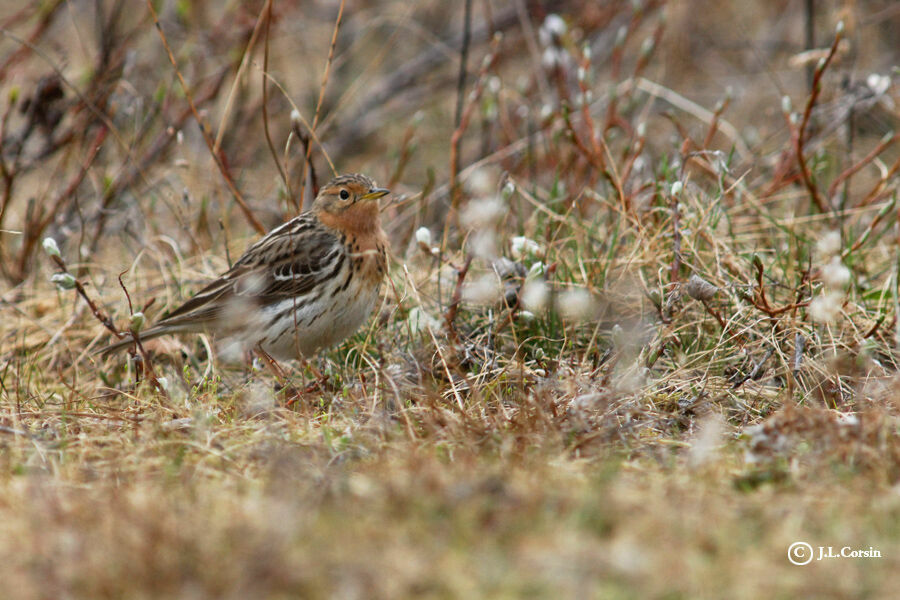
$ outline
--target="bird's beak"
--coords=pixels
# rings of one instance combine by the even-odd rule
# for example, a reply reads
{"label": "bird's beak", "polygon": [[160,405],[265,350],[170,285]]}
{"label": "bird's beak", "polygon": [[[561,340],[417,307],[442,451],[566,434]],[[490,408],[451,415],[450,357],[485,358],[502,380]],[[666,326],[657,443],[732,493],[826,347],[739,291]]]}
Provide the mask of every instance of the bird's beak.
{"label": "bird's beak", "polygon": [[389,194],[390,190],[382,188],[374,188],[367,193],[360,197],[360,199],[365,200],[376,200]]}

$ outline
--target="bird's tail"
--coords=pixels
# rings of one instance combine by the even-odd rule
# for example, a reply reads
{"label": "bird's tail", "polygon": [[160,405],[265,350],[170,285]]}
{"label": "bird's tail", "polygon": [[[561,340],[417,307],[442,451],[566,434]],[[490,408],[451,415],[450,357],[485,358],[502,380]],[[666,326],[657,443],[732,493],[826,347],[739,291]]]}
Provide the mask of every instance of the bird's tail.
{"label": "bird's tail", "polygon": [[[129,332],[124,338],[96,351],[96,354],[104,358],[129,346],[134,343],[134,338]],[[177,328],[165,327],[153,327],[141,333],[139,337],[142,342],[156,338],[161,336],[179,331]]]}

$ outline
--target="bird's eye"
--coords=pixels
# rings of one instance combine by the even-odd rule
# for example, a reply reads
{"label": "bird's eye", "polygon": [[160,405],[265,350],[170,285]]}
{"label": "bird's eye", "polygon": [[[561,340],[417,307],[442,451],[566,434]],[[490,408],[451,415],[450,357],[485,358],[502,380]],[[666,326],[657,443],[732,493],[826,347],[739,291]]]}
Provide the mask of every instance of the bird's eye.
{"label": "bird's eye", "polygon": [[349,197],[349,193],[346,189],[342,189],[339,194],[340,198],[343,200],[347,200]]}

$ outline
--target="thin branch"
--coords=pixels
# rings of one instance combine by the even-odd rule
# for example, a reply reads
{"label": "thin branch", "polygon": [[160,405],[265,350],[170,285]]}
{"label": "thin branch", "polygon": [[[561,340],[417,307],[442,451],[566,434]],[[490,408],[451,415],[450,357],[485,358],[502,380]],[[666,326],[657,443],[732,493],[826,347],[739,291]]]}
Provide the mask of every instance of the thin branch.
{"label": "thin branch", "polygon": [[267,0],[264,11],[265,17],[265,33],[263,67],[262,80],[262,112],[264,132],[267,144],[285,187],[288,200],[293,201],[295,209],[299,212],[300,208],[299,200],[293,197],[289,180],[285,169],[282,164],[271,137],[269,125],[268,110],[268,93],[267,88],[268,79],[269,49],[272,0]]}
{"label": "thin branch", "polygon": [[842,37],[842,31],[840,28],[836,33],[828,54],[822,63],[816,67],[813,79],[812,88],[808,97],[799,128],[795,129],[791,127],[793,134],[793,143],[802,179],[810,195],[811,199],[822,213],[828,212],[828,205],[821,195],[816,184],[813,180],[804,156],[804,150],[805,136],[813,108],[821,91],[821,80],[823,75],[832,61],[835,55]]}
{"label": "thin branch", "polygon": [[[332,35],[328,56],[320,85],[320,89],[312,124],[310,128],[312,134],[318,124],[320,113],[324,100],[325,92],[329,78],[339,31],[342,21],[345,4],[345,0],[341,0]],[[307,166],[310,162],[311,158],[312,145],[307,143],[306,150],[305,161],[300,186],[300,199],[304,197],[305,184],[307,171]],[[315,196],[316,191],[315,188],[313,191]]]}
{"label": "thin branch", "polygon": [[900,140],[900,133],[895,133],[894,135],[886,137],[864,157],[838,175],[829,187],[828,194],[829,198],[834,196],[839,186],[846,180],[850,178],[867,165],[891,145]]}
{"label": "thin branch", "polygon": [[[125,334],[121,333],[116,327],[112,319],[99,308],[88,295],[83,285],[77,278],[74,278],[74,286],[78,295],[81,296],[88,306],[95,318],[119,339],[125,338]],[[66,264],[58,255],[50,257],[62,272],[69,274]]]}
{"label": "thin branch", "polygon": [[266,27],[268,27],[267,11],[269,7],[268,2],[258,16],[250,37],[244,50],[241,61],[239,65],[227,97],[223,111],[219,123],[213,148],[216,153],[220,152],[222,140],[224,136],[227,126],[227,122],[231,114],[234,103],[234,99],[238,90],[241,78],[245,70],[256,43],[265,18]]}
{"label": "thin branch", "polygon": [[457,100],[455,113],[454,126],[459,127],[463,109],[469,47],[471,38],[471,8],[472,0],[465,0],[463,32],[462,44],[460,52],[460,65],[457,86]]}
{"label": "thin branch", "polygon": [[455,321],[461,300],[462,287],[469,270],[473,258],[471,255],[467,257],[463,266],[457,270],[457,282],[450,302],[447,310],[444,316],[445,324],[449,335],[454,342],[458,342],[459,336],[455,326]]}
{"label": "thin branch", "polygon": [[[454,225],[457,224],[458,218],[459,192],[458,186],[459,160],[459,149],[460,143],[476,106],[483,92],[486,75],[496,59],[501,35],[497,34],[492,41],[491,47],[481,66],[475,86],[469,95],[467,104],[464,110],[459,123],[451,137],[449,187],[451,199],[451,206],[452,218],[448,220],[448,225],[452,220]],[[444,240],[446,238],[449,227],[445,226]]]}
{"label": "thin branch", "polygon": [[267,233],[265,229],[255,216],[241,194],[221,158],[215,150],[213,142],[206,127],[197,110],[191,92],[178,67],[176,60],[161,26],[158,16],[151,0],[147,0],[147,5],[150,11],[155,25],[163,44],[170,62],[173,66],[177,77],[190,107],[192,113],[198,125],[210,153],[229,189],[247,219],[259,234]]}

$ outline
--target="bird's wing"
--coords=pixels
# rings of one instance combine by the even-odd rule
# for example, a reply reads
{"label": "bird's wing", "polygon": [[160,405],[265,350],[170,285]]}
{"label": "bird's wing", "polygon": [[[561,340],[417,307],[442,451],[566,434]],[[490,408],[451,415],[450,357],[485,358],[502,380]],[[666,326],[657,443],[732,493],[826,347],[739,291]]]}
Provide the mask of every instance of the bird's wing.
{"label": "bird's wing", "polygon": [[158,327],[174,327],[189,323],[200,325],[210,322],[220,317],[231,299],[256,305],[262,305],[307,294],[322,282],[336,275],[341,268],[346,257],[339,237],[307,212],[278,227],[251,246],[225,274],[208,285],[158,323]]}

